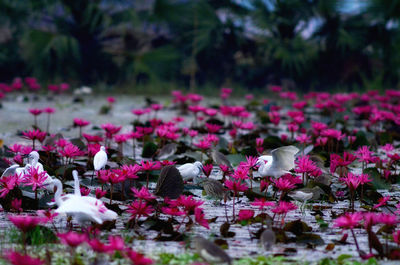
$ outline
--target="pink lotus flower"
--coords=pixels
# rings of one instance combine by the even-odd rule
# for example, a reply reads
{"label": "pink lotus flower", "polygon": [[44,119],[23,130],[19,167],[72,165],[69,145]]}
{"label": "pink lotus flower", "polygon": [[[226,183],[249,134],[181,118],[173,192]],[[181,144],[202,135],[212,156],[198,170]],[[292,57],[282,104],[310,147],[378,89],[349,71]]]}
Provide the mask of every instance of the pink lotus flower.
{"label": "pink lotus flower", "polygon": [[109,240],[110,250],[115,251],[122,251],[126,248],[124,239],[120,236],[115,236],[109,235],[108,240]]}
{"label": "pink lotus flower", "polygon": [[205,219],[205,216],[203,211],[204,210],[199,207],[196,207],[195,210],[195,221],[202,226],[208,229],[209,229],[209,224],[207,219]]}
{"label": "pink lotus flower", "polygon": [[100,151],[101,145],[97,143],[91,144],[90,142],[87,146],[87,154],[89,157],[93,157],[97,154],[96,153]]}
{"label": "pink lotus flower", "polygon": [[354,212],[356,213],[346,213],[338,218],[334,221],[334,227],[339,227],[345,229],[352,229],[359,225],[360,221],[364,218],[363,217],[361,213]]}
{"label": "pink lotus flower", "polygon": [[152,110],[157,111],[161,110],[163,107],[163,105],[159,104],[151,104],[151,106],[150,106]]}
{"label": "pink lotus flower", "polygon": [[392,226],[397,225],[399,222],[398,217],[396,215],[392,214],[380,213],[377,217],[377,222],[385,225]]}
{"label": "pink lotus flower", "polygon": [[104,140],[102,136],[96,135],[83,134],[83,136],[86,140],[87,141],[91,143],[94,143],[92,142],[97,143],[102,142]]}
{"label": "pink lotus flower", "polygon": [[55,93],[59,91],[59,86],[55,84],[49,84],[48,86],[48,90],[49,90]]}
{"label": "pink lotus flower", "polygon": [[247,190],[248,188],[246,184],[242,184],[240,180],[232,181],[234,180],[226,180],[224,184],[230,190],[234,191],[234,193],[243,192]]}
{"label": "pink lotus flower", "polygon": [[280,123],[280,116],[279,112],[275,111],[271,111],[268,115],[269,115],[269,118],[271,122],[272,123],[276,126],[277,125]]}
{"label": "pink lotus flower", "polygon": [[103,198],[107,193],[108,192],[104,190],[104,191],[99,188],[96,188],[95,193],[96,198],[99,199]]}
{"label": "pink lotus flower", "polygon": [[386,196],[378,199],[378,204],[375,204],[373,207],[373,209],[376,209],[387,204],[387,203],[391,198],[390,196]]}
{"label": "pink lotus flower", "polygon": [[249,170],[247,166],[243,164],[242,165],[238,165],[240,166],[235,170],[233,175],[231,176],[236,180],[244,180],[249,178],[248,174],[249,172]]}
{"label": "pink lotus flower", "polygon": [[241,209],[238,214],[238,221],[248,220],[254,217],[254,212],[253,210]]}
{"label": "pink lotus flower", "polygon": [[306,134],[301,134],[296,137],[296,141],[298,141],[300,143],[305,145],[311,143],[311,137]]}
{"label": "pink lotus flower", "polygon": [[109,178],[111,174],[112,173],[108,170],[100,170],[98,171],[97,172],[97,176],[98,180],[102,183],[106,183],[109,182]]}
{"label": "pink lotus flower", "polygon": [[215,124],[207,123],[205,124],[207,129],[209,133],[217,133],[222,127],[223,126]]}
{"label": "pink lotus flower", "polygon": [[138,199],[149,201],[151,201],[155,199],[156,197],[150,193],[148,189],[144,186],[139,190],[133,187],[131,189],[134,194],[134,196]]}
{"label": "pink lotus flower", "polygon": [[107,102],[110,104],[116,103],[114,102],[116,101],[114,97],[107,97]]}
{"label": "pink lotus flower", "polygon": [[250,156],[246,156],[246,161],[244,165],[245,165],[245,168],[246,166],[248,170],[256,170],[258,169],[258,165],[257,164],[258,158],[256,157]]}
{"label": "pink lotus flower", "polygon": [[256,146],[257,152],[261,154],[264,150],[263,143],[264,145],[264,139],[262,138],[256,138]]}
{"label": "pink lotus flower", "polygon": [[211,149],[211,144],[207,139],[203,139],[201,140],[197,143],[194,143],[193,145],[198,148],[204,151],[209,149],[210,147]]}
{"label": "pink lotus flower", "polygon": [[209,177],[212,171],[213,167],[213,165],[211,164],[206,164],[204,165],[203,165],[202,169],[204,174],[205,174],[206,177]]}
{"label": "pink lotus flower", "polygon": [[1,189],[0,190],[0,198],[3,198],[12,190],[19,184],[20,180],[20,175],[14,174],[16,175],[6,176],[2,177],[0,180]]}
{"label": "pink lotus flower", "polygon": [[87,196],[89,195],[91,191],[90,188],[84,187],[80,187],[80,191],[82,196]]}
{"label": "pink lotus flower", "polygon": [[184,211],[179,210],[179,208],[175,207],[162,207],[162,212],[167,215],[176,216],[182,216],[186,214]]}
{"label": "pink lotus flower", "polygon": [[342,140],[345,136],[345,134],[341,134],[343,133],[338,130],[329,128],[328,128],[321,131],[320,135],[323,136],[330,138],[335,139],[338,141]]}
{"label": "pink lotus flower", "polygon": [[9,215],[8,217],[11,222],[20,230],[25,233],[35,228],[38,224],[43,223],[44,223],[45,220],[43,218],[39,217],[32,216],[28,215]]}
{"label": "pink lotus flower", "polygon": [[75,248],[83,243],[87,241],[87,237],[85,234],[75,233],[77,232],[69,231],[71,232],[63,233],[58,233],[57,235],[61,242],[62,243],[69,246],[73,248]]}
{"label": "pink lotus flower", "polygon": [[53,212],[50,210],[38,210],[37,212],[38,216],[39,216],[44,219],[46,223],[49,222],[53,222],[54,218],[59,215],[57,214],[59,213]]}
{"label": "pink lotus flower", "polygon": [[27,131],[22,132],[22,134],[24,138],[32,140],[32,141],[39,140],[39,142],[43,142],[46,136],[46,132],[43,132],[38,129],[37,130],[33,130]]}
{"label": "pink lotus flower", "polygon": [[107,124],[101,124],[101,128],[106,132],[106,138],[111,139],[114,137],[112,136],[116,134],[121,130],[122,126],[114,126],[116,125],[109,123],[105,123]]}
{"label": "pink lotus flower", "polygon": [[43,261],[38,258],[34,258],[28,255],[24,255],[17,252],[16,251],[8,250],[3,254],[3,257],[9,262],[14,265],[28,265],[26,264],[33,265],[40,265],[44,264],[44,261]]}
{"label": "pink lotus flower", "polygon": [[330,155],[330,169],[331,173],[333,173],[335,172],[337,167],[346,167],[350,165],[354,160],[355,162],[356,157],[350,153],[346,152],[343,153],[343,158],[338,155],[334,153]]}
{"label": "pink lotus flower", "polygon": [[253,206],[259,207],[259,210],[263,211],[265,209],[263,208],[274,206],[275,204],[274,202],[270,201],[266,201],[265,198],[260,198],[262,199],[257,198],[250,204]]}
{"label": "pink lotus flower", "polygon": [[134,115],[139,116],[139,117],[147,113],[147,110],[145,109],[135,109],[131,111]]}
{"label": "pink lotus flower", "polygon": [[107,253],[111,251],[111,246],[103,243],[97,239],[94,238],[86,241],[88,244],[93,250],[94,251],[100,253]]}
{"label": "pink lotus flower", "polygon": [[360,180],[358,176],[353,174],[350,172],[349,172],[346,177],[341,178],[340,180],[346,183],[346,185],[350,188],[354,190],[360,185]]}
{"label": "pink lotus flower", "polygon": [[50,107],[47,107],[42,110],[44,113],[50,114],[53,114],[55,111],[55,109]]}
{"label": "pink lotus flower", "polygon": [[275,187],[279,189],[281,191],[288,191],[294,188],[295,186],[291,181],[285,178],[277,178],[279,179],[275,179],[274,182]]}
{"label": "pink lotus flower", "polygon": [[181,195],[178,199],[174,200],[169,200],[168,202],[171,207],[181,207],[185,211],[187,215],[194,212],[195,208],[202,205],[204,202],[196,200],[190,194],[189,196]]}
{"label": "pink lotus flower", "polygon": [[131,214],[131,219],[137,220],[138,219],[143,216],[147,217],[154,212],[154,210],[152,206],[147,204],[145,201],[140,201],[142,200],[138,201],[135,201],[128,205],[128,209],[127,212]]}
{"label": "pink lotus flower", "polygon": [[203,100],[203,96],[202,96],[198,94],[190,93],[188,94],[187,95],[188,99],[193,103],[198,103]]}
{"label": "pink lotus flower", "polygon": [[374,163],[376,162],[378,158],[373,156],[373,152],[369,150],[369,146],[361,146],[355,153],[355,154],[359,161],[360,161],[367,164],[370,163]]}
{"label": "pink lotus flower", "polygon": [[43,184],[44,182],[47,178],[47,173],[44,171],[39,172],[39,167],[30,166],[26,171],[26,174],[24,174],[22,181],[23,182],[25,186],[32,186],[32,190],[35,191],[39,188],[43,187]]}
{"label": "pink lotus flower", "polygon": [[74,118],[73,121],[74,126],[83,127],[84,127],[90,124],[90,122],[86,120],[78,118]]}
{"label": "pink lotus flower", "polygon": [[271,211],[276,214],[281,215],[285,215],[289,212],[297,209],[297,206],[294,204],[290,202],[282,201],[280,201]]}
{"label": "pink lotus flower", "polygon": [[43,111],[40,109],[29,109],[29,111],[32,115],[36,116],[40,115]]}
{"label": "pink lotus flower", "polygon": [[22,206],[21,208],[22,202],[22,200],[20,199],[14,198],[16,199],[13,199],[11,203],[11,207],[15,212],[19,213],[23,211]]}
{"label": "pink lotus flower", "polygon": [[142,160],[141,163],[141,171],[151,171],[160,169],[160,168],[157,164],[157,162],[153,161],[146,161]]}
{"label": "pink lotus flower", "polygon": [[282,87],[280,86],[271,86],[269,87],[270,91],[271,91],[275,93],[278,93],[282,91]]}
{"label": "pink lotus flower", "polygon": [[153,264],[153,260],[144,256],[143,254],[136,252],[132,250],[128,250],[125,252],[127,256],[131,261],[134,265],[149,265]]}
{"label": "pink lotus flower", "polygon": [[66,145],[65,145],[63,149],[59,151],[62,157],[63,156],[65,158],[69,158],[74,159],[79,156],[83,156],[84,154],[84,152],[82,151],[76,146],[70,143]]}

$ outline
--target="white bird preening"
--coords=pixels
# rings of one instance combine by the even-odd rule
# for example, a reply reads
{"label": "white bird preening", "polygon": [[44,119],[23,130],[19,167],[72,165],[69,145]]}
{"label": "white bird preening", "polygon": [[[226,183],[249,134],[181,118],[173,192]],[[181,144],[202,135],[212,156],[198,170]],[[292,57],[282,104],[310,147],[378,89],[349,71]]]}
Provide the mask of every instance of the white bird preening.
{"label": "white bird preening", "polygon": [[39,157],[40,159],[39,153],[36,151],[32,151],[28,156],[28,163],[26,166],[27,170],[29,167],[33,167],[37,169],[38,171],[38,173],[45,172],[46,175],[46,179],[43,184],[44,184],[45,189],[50,192],[53,191],[54,187],[50,184],[53,182],[53,178],[45,171],[43,166],[39,161]]}
{"label": "white bird preening", "polygon": [[27,168],[27,166],[23,167],[21,167],[17,164],[13,164],[5,170],[1,176],[1,178],[11,176],[17,174],[24,174],[26,172]]}
{"label": "white bird preening", "polygon": [[[97,171],[105,168],[106,164],[107,164],[108,158],[105,147],[103,146],[101,146],[99,151],[95,154],[93,161],[94,171]],[[95,173],[96,172],[93,172],[92,179],[93,182],[93,177]]]}
{"label": "white bird preening", "polygon": [[291,173],[288,171],[295,167],[295,156],[299,151],[298,147],[292,146],[286,146],[280,147],[275,149],[271,151],[271,155],[266,155],[258,157],[258,163],[260,166],[258,171],[261,176],[272,176],[278,178],[287,173]]}
{"label": "white bird preening", "polygon": [[44,171],[43,166],[39,161],[39,156],[38,152],[34,151],[32,151],[28,156],[28,163],[24,166],[26,167],[21,167],[17,164],[12,165],[6,169],[3,173],[1,177],[5,177],[10,176],[16,174],[26,174],[28,169],[32,166],[35,166],[33,167],[38,168],[39,173]]}
{"label": "white bird preening", "polygon": [[184,181],[191,180],[195,178],[201,174],[203,166],[201,162],[197,161],[193,163],[187,163],[182,165],[176,168],[179,170],[179,171]]}
{"label": "white bird preening", "polygon": [[[114,220],[119,216],[115,212],[110,210],[106,207],[102,201],[96,198],[87,196],[83,196],[75,194],[69,194],[62,196],[63,189],[61,181],[55,178],[52,182],[53,186],[56,187],[55,198],[55,202],[58,207],[55,212],[60,214],[64,214],[72,217],[82,226],[88,222],[94,222],[98,224],[101,224],[106,221],[110,221]],[[79,186],[79,180],[74,183]]]}
{"label": "white bird preening", "polygon": [[40,156],[38,152],[37,151],[33,151],[29,153],[28,158],[28,163],[24,166],[26,167],[20,167],[19,165],[15,164],[6,169],[3,173],[1,177],[2,178],[3,177],[10,176],[16,174],[21,175],[23,178],[23,175],[28,173],[28,169],[32,167],[37,169],[39,173],[44,172],[46,172],[46,179],[43,184],[44,184],[47,191],[51,192],[54,188],[50,185],[52,182],[52,177],[48,175],[43,166],[39,161]]}

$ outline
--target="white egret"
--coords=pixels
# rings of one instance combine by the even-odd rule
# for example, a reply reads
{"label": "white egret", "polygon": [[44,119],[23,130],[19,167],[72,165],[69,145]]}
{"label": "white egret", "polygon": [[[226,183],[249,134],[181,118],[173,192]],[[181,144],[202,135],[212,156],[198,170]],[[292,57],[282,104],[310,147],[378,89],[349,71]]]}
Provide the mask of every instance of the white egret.
{"label": "white egret", "polygon": [[28,156],[28,163],[26,166],[27,170],[30,167],[36,168],[39,174],[40,173],[45,172],[46,176],[46,179],[43,184],[44,184],[46,190],[50,192],[55,188],[51,185],[53,182],[53,178],[45,171],[43,166],[39,161],[40,156],[38,152],[36,151],[32,151]]}
{"label": "white egret", "polygon": [[299,151],[298,147],[292,146],[286,146],[280,147],[275,149],[271,151],[271,155],[266,155],[258,157],[258,163],[260,166],[258,171],[261,176],[272,176],[277,178],[287,173],[291,173],[288,171],[295,167],[295,156]]}
{"label": "white egret", "polygon": [[54,178],[53,185],[57,188],[55,195],[55,201],[58,206],[55,212],[60,214],[64,214],[72,217],[82,226],[87,222],[94,222],[100,224],[106,221],[111,221],[116,219],[118,215],[113,211],[107,209],[102,201],[97,199],[93,197],[83,196],[72,194],[68,194],[64,196],[61,196],[62,192],[62,184],[60,180]]}
{"label": "white egret", "polygon": [[1,178],[6,177],[17,174],[24,174],[26,172],[27,168],[27,166],[23,167],[21,167],[17,164],[13,164],[15,165],[12,165],[5,170],[1,176]]}
{"label": "white egret", "polygon": [[301,212],[304,214],[304,210],[305,204],[306,204],[308,200],[312,199],[313,195],[314,195],[312,191],[306,192],[308,191],[297,190],[289,193],[288,196],[294,199],[294,200],[302,202],[301,206],[300,207]]}
{"label": "white egret", "polygon": [[202,171],[202,163],[198,161],[197,161],[193,163],[187,163],[182,165],[176,168],[179,170],[179,171],[183,179],[183,180],[188,181],[186,180],[191,180],[200,175]]}
{"label": "white egret", "polygon": [[92,177],[92,182],[95,172],[96,171],[106,168],[105,167],[107,163],[108,159],[108,158],[107,154],[105,150],[106,150],[104,146],[101,146],[100,149],[95,155],[93,160],[94,170]]}
{"label": "white egret", "polygon": [[93,160],[94,170],[98,171],[99,170],[103,169],[106,165],[108,160],[107,154],[105,150],[106,150],[104,146],[101,146],[100,150],[96,153]]}

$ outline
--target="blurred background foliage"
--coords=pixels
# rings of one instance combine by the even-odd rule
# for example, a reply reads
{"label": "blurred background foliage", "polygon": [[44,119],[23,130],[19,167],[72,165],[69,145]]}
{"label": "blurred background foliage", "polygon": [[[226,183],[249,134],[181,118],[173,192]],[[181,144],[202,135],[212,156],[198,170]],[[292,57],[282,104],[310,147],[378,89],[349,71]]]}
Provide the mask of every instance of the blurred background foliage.
{"label": "blurred background foliage", "polygon": [[238,85],[242,87],[255,90],[271,84],[282,85],[303,91],[337,89],[377,89],[397,87],[399,82],[400,58],[399,24],[400,14],[400,0],[193,0],[144,0],[140,1],[116,0],[0,0],[0,81],[7,82],[18,76],[32,75],[46,82],[67,81],[76,85],[93,85],[101,83],[110,86],[127,86],[132,89],[143,84],[172,84],[193,89],[204,86],[216,87]]}

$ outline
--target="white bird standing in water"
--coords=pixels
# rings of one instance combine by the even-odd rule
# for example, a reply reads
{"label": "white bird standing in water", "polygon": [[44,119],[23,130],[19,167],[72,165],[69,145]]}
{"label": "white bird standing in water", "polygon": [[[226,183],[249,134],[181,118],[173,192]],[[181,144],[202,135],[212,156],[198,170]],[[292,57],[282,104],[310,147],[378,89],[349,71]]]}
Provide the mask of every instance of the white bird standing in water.
{"label": "white bird standing in water", "polygon": [[95,154],[93,162],[95,172],[96,171],[103,169],[107,163],[108,159],[107,154],[105,150],[106,150],[104,146],[101,146],[99,151]]}
{"label": "white bird standing in water", "polygon": [[179,170],[179,171],[183,179],[183,180],[188,181],[186,180],[191,180],[200,175],[202,171],[202,167],[203,167],[202,163],[198,161],[197,161],[193,163],[187,163],[182,165],[176,168]]}
{"label": "white bird standing in water", "polygon": [[258,157],[258,163],[260,166],[258,171],[261,176],[272,176],[278,178],[287,173],[291,173],[288,171],[295,167],[295,156],[299,151],[298,147],[292,146],[283,146],[285,147],[280,147],[273,150],[271,152],[272,155],[266,155]]}
{"label": "white bird standing in water", "polygon": [[93,160],[94,170],[92,177],[92,182],[96,170],[97,171],[98,171],[105,168],[106,164],[107,164],[108,158],[107,154],[105,150],[106,150],[104,146],[101,146],[100,149],[95,155]]}
{"label": "white bird standing in water", "polygon": [[53,179],[44,169],[43,165],[39,162],[39,157],[40,159],[39,153],[36,151],[32,151],[28,156],[28,163],[25,168],[27,169],[31,167],[36,168],[38,171],[38,173],[45,172],[46,176],[46,180],[43,183],[46,190],[50,192],[53,191],[54,188],[55,187],[50,184],[53,183]]}
{"label": "white bird standing in water", "polygon": [[[54,179],[52,184],[57,188],[55,195],[55,202],[58,206],[55,212],[66,215],[71,216],[82,226],[87,222],[94,222],[100,224],[106,221],[110,221],[114,220],[118,217],[117,213],[106,208],[103,202],[93,197],[77,195],[75,194],[68,194],[64,196],[61,196],[62,192],[62,184],[60,180]],[[79,181],[75,183],[79,185]]]}

